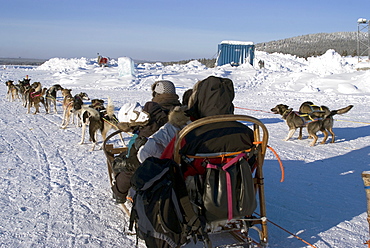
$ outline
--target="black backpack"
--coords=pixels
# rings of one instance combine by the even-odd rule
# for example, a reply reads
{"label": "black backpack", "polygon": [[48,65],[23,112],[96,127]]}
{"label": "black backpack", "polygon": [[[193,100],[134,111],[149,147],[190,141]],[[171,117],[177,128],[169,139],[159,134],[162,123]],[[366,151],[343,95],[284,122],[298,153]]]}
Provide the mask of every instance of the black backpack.
{"label": "black backpack", "polygon": [[168,159],[161,159],[150,157],[144,161],[140,167],[136,170],[131,179],[132,186],[136,191],[131,212],[130,221],[130,231],[135,223],[136,232],[137,236],[145,241],[147,247],[178,247],[186,243],[189,232],[200,223],[197,218],[191,206],[187,193],[186,186],[180,171],[180,167],[172,160]]}

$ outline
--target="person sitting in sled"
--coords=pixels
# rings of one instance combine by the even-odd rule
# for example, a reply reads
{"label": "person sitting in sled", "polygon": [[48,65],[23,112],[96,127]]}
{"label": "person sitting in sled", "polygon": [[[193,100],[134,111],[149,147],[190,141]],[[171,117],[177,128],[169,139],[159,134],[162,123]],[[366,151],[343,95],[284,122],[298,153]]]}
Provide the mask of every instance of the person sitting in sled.
{"label": "person sitting in sled", "polygon": [[121,154],[119,158],[114,160],[119,162],[117,163],[113,162],[113,169],[116,174],[115,181],[112,187],[112,190],[117,203],[124,203],[130,187],[130,180],[133,173],[140,164],[140,162],[137,157],[137,153],[141,147],[147,142],[148,137],[155,133],[157,130],[168,122],[168,113],[175,107],[181,105],[173,83],[167,80],[156,81],[151,87],[153,99],[146,103],[143,108],[144,112],[148,113],[149,117],[148,123],[143,126],[134,126],[130,128],[118,126],[121,130],[129,131],[133,133],[134,135],[129,142],[127,154]]}
{"label": "person sitting in sled", "polygon": [[138,152],[138,159],[140,163],[143,163],[146,158],[151,157],[155,157],[160,158],[165,149],[170,142],[182,128],[190,122],[190,117],[186,113],[188,101],[190,96],[192,92],[192,88],[184,93],[182,102],[183,106],[176,106],[170,113],[168,119],[170,120],[156,132],[150,136],[144,146],[141,147]]}

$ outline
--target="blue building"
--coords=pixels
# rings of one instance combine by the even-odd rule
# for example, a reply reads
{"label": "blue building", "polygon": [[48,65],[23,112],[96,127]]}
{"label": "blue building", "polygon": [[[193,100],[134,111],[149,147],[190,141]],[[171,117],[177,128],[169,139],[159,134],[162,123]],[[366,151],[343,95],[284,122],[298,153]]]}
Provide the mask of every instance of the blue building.
{"label": "blue building", "polygon": [[236,41],[222,41],[218,46],[218,53],[216,61],[216,65],[219,66],[227,64],[231,64],[233,66],[238,66],[242,64],[248,63],[252,65],[253,65],[254,55],[255,46],[254,46],[253,42]]}

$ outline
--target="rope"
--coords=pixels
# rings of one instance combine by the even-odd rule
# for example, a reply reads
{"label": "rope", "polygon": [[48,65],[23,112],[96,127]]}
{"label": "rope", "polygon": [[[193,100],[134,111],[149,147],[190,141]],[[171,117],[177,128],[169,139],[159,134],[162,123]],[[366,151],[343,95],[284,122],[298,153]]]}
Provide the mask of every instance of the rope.
{"label": "rope", "polygon": [[364,122],[350,121],[346,120],[342,120],[334,119],[337,121],[341,121],[348,122],[357,123],[370,125],[370,123]]}
{"label": "rope", "polygon": [[112,122],[108,121],[107,119],[103,117],[103,119],[102,117],[103,121],[111,125],[117,129],[118,130],[120,129],[116,126],[118,125],[116,125]]}
{"label": "rope", "polygon": [[251,109],[239,107],[236,107],[234,108],[246,110],[256,111],[268,113],[274,113],[272,112],[271,112],[260,110]]}
{"label": "rope", "polygon": [[277,153],[272,147],[268,146],[267,146],[273,153],[276,157],[278,160],[280,166],[281,172],[281,178],[280,182],[283,182],[285,178],[285,171],[281,160],[278,154]]}
{"label": "rope", "polygon": [[[293,236],[299,240],[310,246],[310,247],[317,248],[317,247],[311,244],[298,236],[299,235],[294,234],[286,229],[275,223],[268,219],[267,220],[268,222],[283,230],[284,231]],[[253,212],[257,215],[261,217],[261,215],[255,212]]]}
{"label": "rope", "polygon": [[[268,145],[266,146],[271,150],[278,160],[280,166],[281,172],[281,178],[280,182],[283,182],[285,178],[285,173],[283,165],[281,160],[277,153],[273,148]],[[253,144],[262,144],[262,141],[258,141],[260,142],[253,142]]]}
{"label": "rope", "polygon": [[368,248],[370,248],[370,240],[367,241],[363,244],[367,244],[368,246]]}

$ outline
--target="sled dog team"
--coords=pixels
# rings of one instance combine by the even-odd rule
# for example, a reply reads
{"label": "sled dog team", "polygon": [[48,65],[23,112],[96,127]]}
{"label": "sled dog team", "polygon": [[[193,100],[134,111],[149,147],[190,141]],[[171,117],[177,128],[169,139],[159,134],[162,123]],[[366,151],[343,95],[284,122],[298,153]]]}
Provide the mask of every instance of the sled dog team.
{"label": "sled dog team", "polygon": [[[80,144],[84,144],[86,126],[89,126],[89,130],[90,140],[93,144],[91,150],[94,150],[97,143],[97,134],[99,129],[104,141],[108,132],[110,129],[117,129],[116,125],[118,121],[114,113],[114,106],[110,98],[108,96],[108,104],[105,108],[103,99],[92,99],[91,101],[91,105],[83,102],[91,99],[84,92],[72,95],[72,89],[66,89],[58,84],[53,85],[49,88],[43,88],[41,82],[35,82],[30,85],[30,79],[27,77],[22,80],[18,80],[18,84],[14,84],[14,81],[9,80],[5,83],[8,88],[6,98],[10,101],[20,100],[25,108],[27,108],[27,113],[30,113],[32,107],[35,108],[34,114],[40,113],[40,102],[44,107],[46,113],[51,113],[53,109],[55,114],[58,114],[57,107],[57,94],[60,90],[63,100],[61,102],[63,111],[61,128],[65,129],[71,122],[77,126],[75,127],[82,127],[82,131]],[[121,141],[123,142],[122,136]]]}
{"label": "sled dog team", "polygon": [[320,131],[324,134],[324,137],[320,144],[325,144],[328,137],[328,132],[332,135],[331,143],[335,143],[335,135],[333,131],[333,127],[334,121],[333,116],[337,114],[342,114],[346,113],[352,109],[353,105],[348,106],[337,110],[330,111],[328,107],[324,106],[319,106],[315,105],[311,102],[308,101],[301,104],[299,111],[295,111],[287,105],[283,104],[279,104],[270,110],[275,114],[280,114],[285,121],[289,128],[288,136],[285,139],[286,141],[290,139],[299,127],[299,134],[298,139],[302,139],[302,130],[305,126],[309,135],[309,138],[313,138],[312,143],[311,141],[310,146],[314,146],[318,139],[317,132]]}
{"label": "sled dog team", "polygon": [[[96,136],[97,131],[100,129],[103,141],[110,129],[117,129],[118,120],[114,114],[114,106],[109,98],[107,108],[104,107],[104,100],[98,99],[91,100],[91,105],[84,104],[83,100],[90,100],[87,94],[82,92],[73,96],[70,89],[65,89],[57,83],[49,88],[42,88],[41,82],[35,82],[30,85],[30,79],[27,77],[22,80],[18,80],[18,84],[14,84],[14,81],[9,80],[5,83],[8,89],[6,98],[10,101],[21,100],[24,107],[28,108],[26,113],[30,113],[31,106],[35,108],[34,114],[40,113],[40,102],[44,106],[46,113],[51,113],[51,107],[53,106],[54,113],[57,114],[57,92],[61,91],[63,99],[62,105],[63,109],[63,114],[61,128],[66,128],[72,119],[72,125],[76,118],[76,127],[82,127],[82,136],[80,144],[84,144],[85,130],[89,124],[90,141],[93,141],[92,151],[97,143]],[[298,111],[295,111],[287,105],[279,104],[270,110],[275,114],[280,114],[290,129],[285,140],[289,140],[294,134],[297,129],[299,129],[299,134],[298,139],[302,139],[302,129],[306,126],[309,137],[313,139],[309,146],[314,146],[318,139],[317,132],[320,131],[325,135],[320,144],[324,144],[328,138],[328,133],[332,135],[331,143],[335,143],[335,135],[333,131],[333,115],[346,113],[352,109],[353,105],[348,106],[340,109],[331,111],[328,107],[315,105],[310,101],[302,103]]]}

